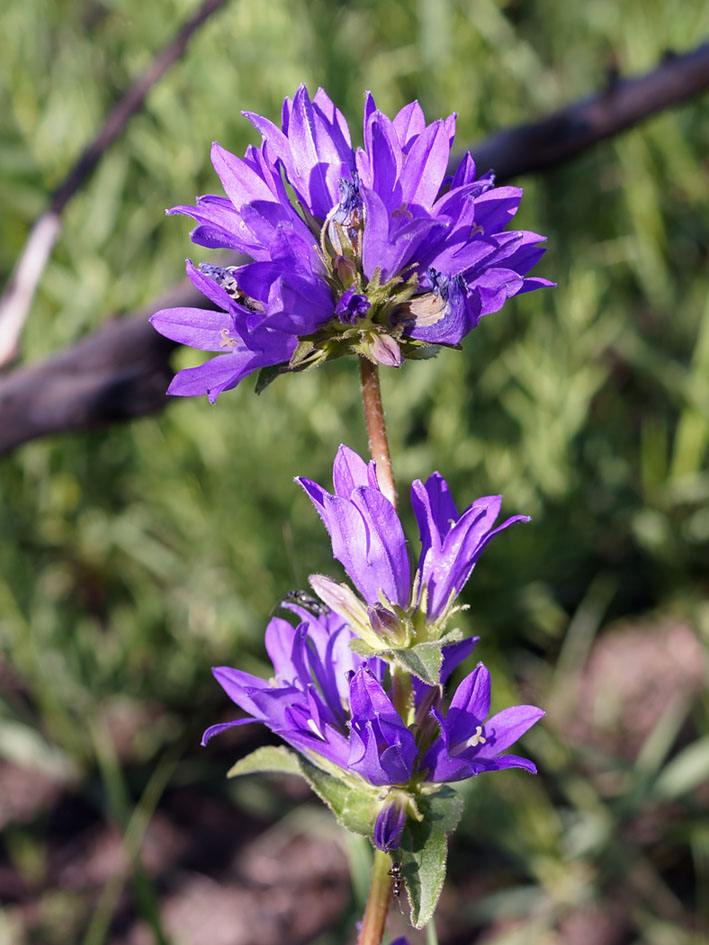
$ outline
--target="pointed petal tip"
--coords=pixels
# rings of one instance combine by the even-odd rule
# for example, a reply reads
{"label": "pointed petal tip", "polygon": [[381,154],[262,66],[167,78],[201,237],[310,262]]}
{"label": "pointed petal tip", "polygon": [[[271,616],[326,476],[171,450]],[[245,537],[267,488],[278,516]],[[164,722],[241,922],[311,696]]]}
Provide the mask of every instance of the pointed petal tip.
{"label": "pointed petal tip", "polygon": [[181,383],[180,374],[183,372],[178,372],[170,383],[165,393],[170,396],[191,396],[190,394],[186,394],[183,390],[180,390]]}

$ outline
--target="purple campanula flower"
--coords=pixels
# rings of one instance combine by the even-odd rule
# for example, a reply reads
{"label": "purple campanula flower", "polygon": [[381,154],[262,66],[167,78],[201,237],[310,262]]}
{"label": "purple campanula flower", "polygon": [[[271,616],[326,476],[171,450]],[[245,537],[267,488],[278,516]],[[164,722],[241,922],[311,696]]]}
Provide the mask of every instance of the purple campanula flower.
{"label": "purple campanula flower", "polygon": [[349,287],[340,298],[335,308],[335,312],[344,324],[355,324],[358,319],[364,318],[371,305],[366,296],[356,292],[353,286]]}
{"label": "purple campanula flower", "polygon": [[434,472],[425,483],[417,480],[411,486],[411,501],[418,524],[422,548],[418,567],[419,585],[427,591],[426,609],[429,622],[438,619],[467,582],[483,549],[494,536],[514,523],[530,521],[528,516],[520,515],[512,516],[493,529],[501,507],[501,496],[488,496],[477,499],[460,516],[451,497],[447,483],[438,472]]}
{"label": "purple campanula flower", "polygon": [[350,753],[348,761],[348,768],[360,774],[369,782],[378,785],[407,783],[413,772],[413,767],[418,751],[415,740],[372,671],[364,665],[351,675],[350,690]]}
{"label": "purple campanula flower", "polygon": [[374,462],[367,464],[355,452],[344,446],[340,446],[333,465],[334,496],[314,482],[302,477],[296,479],[311,499],[322,519],[331,537],[334,556],[341,562],[367,603],[376,606],[381,603],[397,605],[404,608],[409,604],[411,589],[411,571],[404,533],[396,511],[391,503],[380,491]]}
{"label": "purple campanula flower", "polygon": [[249,717],[212,726],[205,731],[202,743],[229,727],[258,721],[264,724],[320,768],[361,785],[372,799],[372,838],[379,849],[392,850],[399,845],[407,817],[416,817],[416,798],[425,785],[465,779],[485,771],[515,766],[534,772],[533,762],[515,755],[500,755],[544,714],[533,706],[512,707],[487,720],[490,690],[489,675],[482,663],[462,681],[444,715],[442,688],[452,670],[475,647],[475,638],[446,648],[438,687],[415,683],[412,710],[406,723],[394,706],[387,689],[389,685],[385,665],[379,659],[363,660],[348,647],[353,635],[344,622],[331,613],[313,615],[297,605],[288,606],[301,620],[297,627],[282,618],[271,619],[266,632],[266,646],[274,668],[274,677],[269,681],[229,667],[215,668],[214,675],[229,696]]}
{"label": "purple campanula flower", "polygon": [[545,714],[540,708],[527,705],[511,707],[488,719],[490,704],[490,677],[485,665],[480,665],[462,681],[452,699],[445,718],[435,707],[430,711],[440,727],[440,735],[425,753],[422,763],[427,779],[438,782],[451,782],[466,779],[482,772],[517,767],[536,773],[536,766],[529,760],[513,754],[501,755]]}
{"label": "purple campanula flower", "polygon": [[190,238],[202,247],[231,250],[250,259],[240,266],[187,265],[188,276],[214,307],[210,310],[183,307],[161,310],[151,318],[156,329],[173,340],[222,355],[201,366],[178,372],[168,392],[180,395],[208,394],[210,401],[259,369],[296,370],[351,352],[394,367],[432,345],[458,345],[484,315],[498,310],[509,297],[552,284],[546,279],[526,276],[543,254],[543,237],[533,232],[505,230],[519,208],[521,189],[495,186],[491,172],[476,179],[475,163],[467,153],[450,181],[446,176],[454,134],[455,115],[427,125],[418,102],[410,103],[391,119],[378,110],[370,93],[364,111],[364,148],[353,149],[346,120],[321,88],[311,100],[305,85],[283,104],[281,128],[259,115],[244,113],[263,136],[261,147],[248,146],[243,160],[214,143],[211,159],[227,196],[199,196],[196,206],[180,205],[168,212],[191,215],[198,223]]}
{"label": "purple campanula flower", "polygon": [[[349,758],[348,718],[343,707],[349,703],[349,677],[363,662],[349,647],[352,634],[339,618],[328,613],[312,618],[298,605],[288,605],[289,609],[305,619],[295,628],[287,619],[273,618],[266,629],[265,646],[274,668],[274,679],[266,680],[230,667],[218,667],[213,670],[215,677],[230,698],[251,716],[247,719],[213,725],[205,731],[202,744],[226,728],[254,721],[262,722],[295,748],[309,755],[314,755],[345,768]],[[383,673],[383,666],[377,664],[371,672]]]}
{"label": "purple campanula flower", "polygon": [[406,539],[396,510],[379,489],[374,462],[367,464],[349,448],[340,446],[333,467],[334,496],[308,478],[297,479],[314,504],[332,539],[333,555],[341,562],[364,601],[359,600],[347,587],[315,574],[310,582],[322,599],[348,621],[354,632],[376,648],[384,648],[386,641],[405,646],[422,637],[429,640],[440,638],[456,598],[466,584],[483,549],[494,536],[512,524],[529,521],[528,516],[516,515],[493,527],[500,511],[501,496],[481,497],[459,515],[444,479],[436,472],[424,483],[416,479],[411,488],[411,500],[420,531],[421,551],[413,576],[406,548]]}

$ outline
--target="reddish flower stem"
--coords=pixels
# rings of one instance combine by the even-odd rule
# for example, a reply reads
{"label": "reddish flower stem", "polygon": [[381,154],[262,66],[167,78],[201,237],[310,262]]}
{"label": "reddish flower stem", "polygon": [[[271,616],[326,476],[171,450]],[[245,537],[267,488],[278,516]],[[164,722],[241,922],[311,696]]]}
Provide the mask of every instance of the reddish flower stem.
{"label": "reddish flower stem", "polygon": [[[397,496],[393,473],[380,387],[378,365],[361,356],[359,360],[362,397],[371,457],[375,461],[379,485],[383,493],[397,509]],[[377,849],[375,854],[369,895],[357,945],[381,945],[392,896],[393,879],[389,874],[391,859],[389,855]],[[398,702],[406,703],[406,694],[402,692]]]}
{"label": "reddish flower stem", "polygon": [[381,945],[391,900],[393,880],[389,873],[391,866],[390,855],[376,849],[369,895],[357,945]]}
{"label": "reddish flower stem", "polygon": [[371,457],[376,463],[379,484],[382,492],[397,509],[397,494],[393,474],[380,387],[378,366],[362,356],[359,358],[361,389]]}
{"label": "reddish flower stem", "polygon": [[[378,480],[382,492],[397,508],[397,495],[393,474],[380,387],[378,366],[364,357],[359,358],[362,397],[371,457],[376,463]],[[391,900],[393,880],[389,873],[391,862],[389,855],[376,849],[369,895],[357,945],[381,945]]]}

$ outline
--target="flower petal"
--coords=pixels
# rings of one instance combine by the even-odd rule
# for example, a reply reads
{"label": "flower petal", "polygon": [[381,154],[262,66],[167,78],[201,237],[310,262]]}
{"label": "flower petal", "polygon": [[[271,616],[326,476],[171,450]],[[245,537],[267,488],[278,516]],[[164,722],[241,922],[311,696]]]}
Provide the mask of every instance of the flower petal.
{"label": "flower petal", "polygon": [[514,744],[523,734],[545,715],[544,711],[535,706],[527,705],[520,705],[503,710],[488,720],[483,727],[483,731],[486,741],[478,754],[478,758],[490,758]]}
{"label": "flower petal", "polygon": [[176,342],[207,351],[225,351],[225,341],[233,327],[233,321],[227,312],[187,307],[160,310],[150,317],[150,322],[159,333]]}

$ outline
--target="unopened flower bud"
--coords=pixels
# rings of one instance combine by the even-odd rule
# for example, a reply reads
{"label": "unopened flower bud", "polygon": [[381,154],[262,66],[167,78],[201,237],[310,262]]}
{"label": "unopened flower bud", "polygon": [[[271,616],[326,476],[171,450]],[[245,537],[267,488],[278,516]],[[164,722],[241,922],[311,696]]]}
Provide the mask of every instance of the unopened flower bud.
{"label": "unopened flower bud", "polygon": [[348,585],[339,583],[323,575],[314,574],[309,576],[309,583],[322,602],[342,618],[350,627],[355,635],[359,637],[372,647],[382,649],[382,644],[380,637],[373,632],[368,615],[366,605],[352,590]]}
{"label": "unopened flower bud", "polygon": [[361,346],[363,352],[369,359],[385,366],[400,367],[404,359],[397,341],[392,337],[377,331],[373,331],[368,333]]}
{"label": "unopened flower bud", "polygon": [[388,794],[376,818],[374,830],[374,843],[381,851],[388,852],[399,847],[406,821],[406,815],[408,804],[408,796],[401,791],[395,791]]}
{"label": "unopened flower bud", "polygon": [[406,644],[408,635],[407,629],[402,623],[401,618],[380,603],[368,606],[367,614],[371,628],[382,639],[394,645],[401,646]]}
{"label": "unopened flower bud", "polygon": [[354,261],[344,256],[340,255],[334,258],[333,263],[333,269],[335,273],[345,287],[350,287],[354,283],[357,273],[357,269]]}

